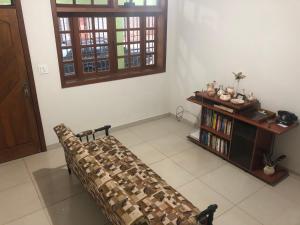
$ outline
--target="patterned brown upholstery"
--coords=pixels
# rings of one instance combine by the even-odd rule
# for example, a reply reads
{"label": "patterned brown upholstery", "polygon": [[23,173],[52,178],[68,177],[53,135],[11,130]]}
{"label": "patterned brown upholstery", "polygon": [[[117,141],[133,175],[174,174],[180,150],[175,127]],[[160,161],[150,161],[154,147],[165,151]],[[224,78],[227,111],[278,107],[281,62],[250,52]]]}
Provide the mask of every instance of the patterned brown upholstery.
{"label": "patterned brown upholstery", "polygon": [[73,132],[62,124],[54,128],[55,131],[64,149],[68,168],[76,174],[84,186],[97,202],[103,212],[112,223],[118,225],[197,225],[197,216],[201,213],[196,207],[170,186],[159,176],[139,159],[116,139],[112,136],[104,137],[88,143],[83,143],[75,136]]}

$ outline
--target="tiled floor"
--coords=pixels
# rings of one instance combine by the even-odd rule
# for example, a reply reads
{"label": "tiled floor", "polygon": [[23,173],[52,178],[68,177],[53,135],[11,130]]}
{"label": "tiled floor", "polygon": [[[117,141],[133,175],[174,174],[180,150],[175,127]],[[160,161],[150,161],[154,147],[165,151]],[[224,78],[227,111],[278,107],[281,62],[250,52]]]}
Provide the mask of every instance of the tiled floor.
{"label": "tiled floor", "polygon": [[[209,205],[215,203],[219,205],[214,225],[300,225],[300,177],[291,176],[276,187],[270,187],[242,171],[187,141],[185,136],[194,129],[170,117],[117,131],[112,134],[126,145],[139,157],[198,207],[203,210]],[[0,225],[109,225],[108,221],[102,216],[94,202],[84,190],[76,178],[68,175],[62,149],[57,149],[12,162],[0,165]]]}

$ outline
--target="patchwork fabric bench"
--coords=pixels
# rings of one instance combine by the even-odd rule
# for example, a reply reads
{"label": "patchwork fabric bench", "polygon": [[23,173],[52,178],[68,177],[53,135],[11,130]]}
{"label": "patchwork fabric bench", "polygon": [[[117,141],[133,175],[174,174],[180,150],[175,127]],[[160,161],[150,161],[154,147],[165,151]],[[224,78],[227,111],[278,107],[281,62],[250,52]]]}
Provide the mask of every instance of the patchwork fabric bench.
{"label": "patchwork fabric bench", "polygon": [[[67,164],[70,174],[73,172],[79,179],[85,188],[92,196],[111,223],[115,225],[194,225],[199,224],[208,225],[212,225],[214,214],[217,208],[217,205],[212,205],[202,212],[184,197],[169,185],[158,175],[140,160],[114,137],[109,135],[110,126],[106,126],[100,129],[83,132],[76,135],[68,128],[62,124],[55,127],[54,129],[64,149]],[[95,133],[100,131],[106,131],[106,137],[97,139],[95,137]],[[85,137],[86,141],[81,140]]]}

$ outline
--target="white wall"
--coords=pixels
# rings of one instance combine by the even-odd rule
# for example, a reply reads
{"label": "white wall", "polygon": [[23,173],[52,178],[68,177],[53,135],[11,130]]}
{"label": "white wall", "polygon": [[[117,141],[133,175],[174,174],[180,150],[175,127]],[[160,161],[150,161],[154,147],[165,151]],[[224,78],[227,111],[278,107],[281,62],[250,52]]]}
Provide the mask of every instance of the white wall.
{"label": "white wall", "polygon": [[[86,129],[95,128],[107,124],[117,126],[163,114],[168,113],[167,98],[167,74],[162,74],[142,77],[84,86],[65,89],[61,88],[56,48],[50,2],[50,0],[22,0],[23,13],[33,68],[39,103],[47,145],[57,143],[57,140],[52,129],[56,125],[63,122],[76,131],[81,131]],[[49,68],[49,75],[39,75],[37,68],[37,64],[47,64]]]}
{"label": "white wall", "polygon": [[[300,116],[300,106],[297,94],[300,86],[300,1],[294,0],[173,0],[168,2],[172,5],[177,4],[177,20],[171,22],[176,24],[176,32],[173,49],[174,53],[169,55],[169,61],[173,61],[172,68],[169,68],[171,89],[170,94],[170,111],[174,112],[178,105],[183,105],[185,109],[196,115],[199,113],[199,107],[187,102],[186,98],[191,95],[193,91],[205,88],[205,84],[214,80],[229,86],[234,83],[232,72],[244,71],[248,76],[246,80],[242,81],[242,87],[255,93],[262,103],[263,107],[276,111],[282,109],[293,111]],[[289,156],[286,165],[291,169],[300,173],[300,128],[279,137],[277,151],[285,153]],[[186,118],[194,121],[194,117],[186,112]]]}

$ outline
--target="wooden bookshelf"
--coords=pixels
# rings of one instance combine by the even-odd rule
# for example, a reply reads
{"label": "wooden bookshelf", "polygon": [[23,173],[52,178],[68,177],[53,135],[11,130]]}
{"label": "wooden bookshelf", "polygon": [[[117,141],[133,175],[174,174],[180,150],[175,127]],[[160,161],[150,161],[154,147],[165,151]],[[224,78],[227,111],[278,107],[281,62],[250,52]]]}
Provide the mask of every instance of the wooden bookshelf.
{"label": "wooden bookshelf", "polygon": [[[249,173],[270,185],[275,185],[287,177],[289,174],[287,169],[280,167],[276,168],[276,173],[272,176],[265,175],[263,171],[264,166],[263,159],[263,155],[272,151],[273,152],[276,135],[280,135],[285,133],[298,126],[300,124],[296,123],[286,128],[277,125],[274,117],[270,117],[268,121],[260,122],[251,119],[242,114],[247,110],[257,110],[259,106],[259,102],[249,102],[244,105],[241,105],[232,107],[235,112],[231,113],[215,107],[216,103],[218,105],[223,104],[227,107],[231,107],[232,103],[225,103],[216,97],[210,97],[204,92],[196,92],[196,96],[192,96],[186,100],[202,106],[202,119],[200,127],[200,135],[199,140],[189,136],[188,139],[199,146],[216,155]],[[227,136],[226,132],[222,132],[214,126],[208,126],[205,122],[205,116],[213,114],[207,114],[207,110],[209,110],[219,115],[229,119],[232,123],[231,134]],[[206,143],[208,139],[205,139],[208,133],[224,141],[228,145],[227,154],[223,154],[215,150]],[[205,136],[203,139],[203,132]]]}
{"label": "wooden bookshelf", "polygon": [[266,122],[259,123],[259,122],[252,120],[246,117],[241,114],[237,113],[231,113],[227,112],[208,104],[204,103],[200,100],[196,100],[198,99],[194,96],[192,96],[187,99],[188,101],[202,106],[228,116],[241,121],[245,122],[262,129],[270,131],[272,133],[279,135],[283,134],[299,126],[299,123],[296,123],[286,128],[277,125],[275,121],[274,122],[270,124]]}

